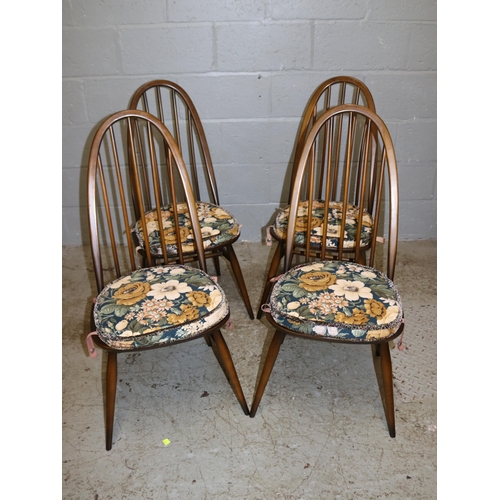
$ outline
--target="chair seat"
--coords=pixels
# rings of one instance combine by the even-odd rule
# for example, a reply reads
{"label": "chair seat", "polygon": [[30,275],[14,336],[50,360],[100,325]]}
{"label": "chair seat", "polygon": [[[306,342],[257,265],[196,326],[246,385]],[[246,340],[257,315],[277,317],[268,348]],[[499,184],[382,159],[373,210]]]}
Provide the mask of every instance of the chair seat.
{"label": "chair seat", "polygon": [[108,284],[97,297],[94,309],[94,317],[97,334],[104,343],[113,348],[126,350],[141,347],[147,347],[184,340],[204,333],[224,319],[229,313],[229,307],[223,290],[203,271],[187,266],[161,266],[139,269]]}
{"label": "chair seat", "polygon": [[403,310],[399,294],[391,280],[375,269],[357,264],[340,261],[319,261],[296,266],[279,278],[274,285],[269,304],[271,316],[279,325],[298,334],[334,338],[344,341],[373,341],[388,337],[397,332],[402,322]]}
{"label": "chair seat", "polygon": [[[197,208],[205,250],[214,247],[236,240],[240,234],[240,227],[233,215],[220,207],[206,202],[197,202]],[[166,248],[168,256],[178,256],[178,250],[175,241],[175,232],[174,216],[171,204],[161,208],[162,220]],[[194,252],[193,235],[186,202],[177,204],[178,218],[182,240],[183,252]],[[161,256],[160,234],[156,209],[146,212],[147,232],[152,255]],[[144,233],[141,220],[134,225],[140,246],[144,249]]]}
{"label": "chair seat", "polygon": [[[338,247],[338,238],[342,216],[343,203],[339,202],[329,202],[326,247],[334,249]],[[323,222],[324,218],[325,204],[323,200],[314,200],[312,207],[312,215],[313,229],[310,236],[311,246],[320,246],[324,228]],[[343,244],[344,249],[354,248],[356,239],[358,226],[359,208],[348,203],[345,230],[345,238]],[[295,243],[299,245],[306,245],[306,236],[305,232],[307,224],[308,206],[308,201],[299,203],[298,215],[297,219],[295,235]],[[288,226],[289,210],[289,206],[279,212],[277,216],[273,227],[275,235],[278,239],[285,240]],[[373,221],[370,214],[364,213],[362,219],[361,248],[368,247],[371,242]]]}

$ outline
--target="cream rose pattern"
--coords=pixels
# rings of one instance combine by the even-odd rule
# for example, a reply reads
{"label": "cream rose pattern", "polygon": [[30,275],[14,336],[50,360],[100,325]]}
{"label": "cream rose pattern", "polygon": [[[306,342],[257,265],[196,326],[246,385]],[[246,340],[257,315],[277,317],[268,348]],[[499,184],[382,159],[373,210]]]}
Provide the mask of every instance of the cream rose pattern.
{"label": "cream rose pattern", "polygon": [[[205,202],[197,202],[197,212],[200,223],[202,236],[205,249],[236,240],[240,233],[240,227],[233,215],[218,206]],[[171,204],[161,208],[165,244],[168,256],[178,256],[173,210]],[[194,241],[189,214],[185,203],[177,204],[178,212],[178,220],[180,228],[180,234],[183,252],[194,252]],[[152,254],[157,256],[161,255],[160,233],[156,209],[145,214],[147,233]],[[145,247],[145,237],[141,220],[139,220],[134,227],[140,246]]]}
{"label": "cream rose pattern", "polygon": [[296,266],[277,280],[271,293],[270,304],[271,314],[276,322],[286,328],[299,333],[357,341],[374,341],[393,335],[399,328],[402,322],[403,310],[399,293],[391,280],[377,270],[366,266],[335,261],[320,261]]}
{"label": "cream rose pattern", "polygon": [[174,265],[176,266],[162,266],[140,269],[130,274],[127,279],[121,278],[108,284],[97,297],[94,309],[94,318],[98,335],[105,343],[117,349],[126,349],[167,343],[201,334],[224,319],[229,312],[227,301],[221,287],[202,271],[188,266]]}

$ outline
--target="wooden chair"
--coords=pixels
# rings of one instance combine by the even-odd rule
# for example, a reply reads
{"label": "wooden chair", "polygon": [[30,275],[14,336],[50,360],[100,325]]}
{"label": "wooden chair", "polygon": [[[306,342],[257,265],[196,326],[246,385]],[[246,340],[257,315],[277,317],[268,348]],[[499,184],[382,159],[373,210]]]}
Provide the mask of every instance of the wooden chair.
{"label": "wooden chair", "polygon": [[[288,203],[290,203],[294,179],[305,140],[309,132],[321,113],[335,106],[350,103],[363,105],[375,112],[375,105],[371,92],[363,82],[350,76],[337,76],[324,81],[314,91],[306,106],[302,122],[298,132],[297,141],[294,157]],[[275,224],[268,229],[271,237],[278,242],[276,249],[271,262],[257,314],[257,319],[262,317],[262,305],[267,301],[272,284],[272,280],[276,275],[284,254],[285,233],[277,229]],[[325,169],[324,164],[319,164],[318,168]],[[316,199],[320,200],[319,192]],[[321,191],[321,184],[317,188]],[[339,140],[339,135],[334,140]],[[337,135],[341,131],[336,130]]]}
{"label": "wooden chair", "polygon": [[[205,238],[205,251],[207,259],[213,259],[217,275],[220,275],[219,257],[223,256],[229,261],[250,319],[254,317],[246,286],[237,256],[232,245],[240,236],[240,226],[232,214],[220,206],[215,174],[208,145],[203,127],[197,111],[188,94],[177,84],[164,80],[156,80],[146,83],[136,90],[130,102],[130,109],[141,109],[152,114],[161,120],[171,132],[175,139],[189,169],[192,186],[202,224],[202,231]],[[150,205],[149,210],[155,207]]]}
{"label": "wooden chair", "polygon": [[[375,360],[380,360],[387,420],[390,436],[395,437],[393,386],[389,341],[402,334],[404,326],[403,311],[399,294],[393,283],[397,248],[398,226],[398,174],[393,144],[386,125],[373,111],[361,106],[350,104],[332,108],[321,115],[308,134],[298,164],[287,221],[285,245],[285,272],[275,281],[269,302],[264,307],[267,318],[275,332],[266,357],[249,416],[255,416],[283,340],[288,334],[308,339],[374,346]],[[386,258],[377,254],[376,249],[386,241],[383,236],[384,226],[387,232]],[[325,157],[324,178],[320,177],[313,166]],[[362,248],[369,253],[368,265],[359,264]],[[315,194],[320,183],[323,202],[318,204]],[[339,135],[342,154],[338,155],[336,139]],[[292,267],[294,257],[301,262]],[[340,156],[344,162],[336,162]]]}
{"label": "wooden chair", "polygon": [[[91,319],[95,331],[86,338],[92,356],[96,355],[95,344],[107,353],[105,419],[106,449],[111,450],[117,380],[117,357],[119,353],[128,353],[169,346],[203,337],[212,348],[245,414],[248,409],[230,353],[220,330],[229,321],[229,306],[223,290],[207,273],[203,239],[195,201],[187,171],[177,144],[162,122],[145,112],[136,110],[126,110],[114,114],[104,121],[95,134],[91,147],[88,168],[88,209],[91,245],[98,295],[94,302]],[[166,199],[171,203],[170,228],[159,227],[159,247],[163,265],[151,267],[158,254],[154,253],[149,239],[145,239],[141,257],[137,254],[134,234],[142,227],[147,227],[152,218],[147,199],[140,194],[144,192],[142,174],[147,172],[158,217]],[[169,247],[176,247],[175,257],[170,259]],[[198,262],[199,269],[186,264],[194,260]],[[131,192],[135,193],[135,207],[132,207]],[[139,219],[135,219],[134,208],[139,212]],[[140,266],[143,258],[147,267]]]}

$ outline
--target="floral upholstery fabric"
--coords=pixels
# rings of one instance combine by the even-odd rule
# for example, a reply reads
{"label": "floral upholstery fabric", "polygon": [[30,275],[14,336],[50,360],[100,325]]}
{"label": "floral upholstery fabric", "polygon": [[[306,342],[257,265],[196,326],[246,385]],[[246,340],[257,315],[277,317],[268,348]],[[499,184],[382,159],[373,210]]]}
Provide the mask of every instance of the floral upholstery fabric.
{"label": "floral upholstery fabric", "polygon": [[140,269],[108,284],[97,297],[94,309],[94,317],[98,336],[108,345],[116,349],[126,349],[150,346],[165,343],[171,343],[203,333],[218,323],[229,314],[229,307],[223,291],[208,275],[199,269],[179,265],[177,266],[162,266]]}
{"label": "floral upholstery fabric", "polygon": [[[327,248],[337,248],[341,221],[343,204],[340,202],[330,202],[328,210],[327,238],[326,243]],[[347,208],[343,248],[346,249],[354,248],[357,234],[359,214],[359,208],[348,203]],[[312,232],[310,236],[312,246],[320,244],[324,229],[324,221],[325,204],[323,200],[312,201]],[[295,240],[296,244],[305,245],[306,241],[306,237],[308,202],[299,202],[298,214],[296,223]],[[290,206],[289,206],[279,212],[275,220],[274,229],[276,235],[281,239],[285,239],[288,227],[288,222]],[[361,247],[365,247],[370,244],[372,235],[372,228],[373,222],[370,214],[364,213],[362,219]]]}
{"label": "floral upholstery fabric", "polygon": [[390,336],[397,331],[402,322],[403,312],[400,297],[392,281],[375,269],[365,266],[339,261],[319,261],[294,267],[277,280],[272,291],[269,306],[272,317],[280,325],[297,333],[356,341],[373,341]]}
{"label": "floral upholstery fabric", "polygon": [[[231,214],[218,206],[205,202],[197,202],[197,209],[205,249],[236,240],[240,233],[240,226]],[[194,240],[188,210],[187,203],[178,203],[177,208],[183,252],[194,252]],[[167,252],[169,256],[179,255],[176,243],[174,215],[171,204],[162,208],[162,221]],[[147,232],[152,254],[157,256],[161,255],[160,234],[156,209],[146,213]],[[142,226],[142,221],[138,221],[134,227],[141,247],[144,248],[144,232]]]}

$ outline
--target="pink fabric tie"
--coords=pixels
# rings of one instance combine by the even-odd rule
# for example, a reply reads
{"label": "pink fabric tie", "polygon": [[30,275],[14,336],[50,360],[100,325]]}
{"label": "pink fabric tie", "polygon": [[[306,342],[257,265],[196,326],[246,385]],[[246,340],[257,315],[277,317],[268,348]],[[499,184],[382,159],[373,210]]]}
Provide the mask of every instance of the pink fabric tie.
{"label": "pink fabric tie", "polygon": [[92,336],[97,335],[96,331],[89,333],[86,338],[86,342],[90,358],[95,358],[97,355],[97,351],[93,342]]}

